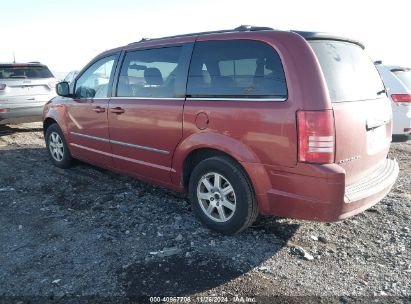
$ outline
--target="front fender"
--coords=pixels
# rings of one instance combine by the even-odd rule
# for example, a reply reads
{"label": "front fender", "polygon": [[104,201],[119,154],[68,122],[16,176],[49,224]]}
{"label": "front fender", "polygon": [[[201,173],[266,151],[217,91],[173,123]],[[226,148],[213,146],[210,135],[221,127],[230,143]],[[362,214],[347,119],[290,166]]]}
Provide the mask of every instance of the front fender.
{"label": "front fender", "polygon": [[57,122],[65,137],[68,138],[68,130],[66,122],[64,118],[65,116],[65,112],[66,110],[64,106],[60,104],[53,104],[53,102],[46,104],[43,110],[43,126],[47,119],[51,119]]}

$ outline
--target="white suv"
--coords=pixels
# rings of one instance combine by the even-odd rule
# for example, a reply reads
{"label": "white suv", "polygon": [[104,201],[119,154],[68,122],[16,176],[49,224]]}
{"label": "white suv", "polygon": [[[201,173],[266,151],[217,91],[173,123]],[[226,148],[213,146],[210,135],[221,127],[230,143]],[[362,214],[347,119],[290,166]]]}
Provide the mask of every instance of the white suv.
{"label": "white suv", "polygon": [[0,124],[19,123],[25,122],[40,121],[43,110],[44,104],[56,96],[55,86],[58,81],[46,66],[37,62],[32,62],[28,63],[16,63],[0,64]]}
{"label": "white suv", "polygon": [[386,87],[388,95],[391,101],[393,116],[393,140],[408,140],[411,136],[411,69],[399,66],[392,66],[384,65],[379,62],[376,62],[376,66]]}

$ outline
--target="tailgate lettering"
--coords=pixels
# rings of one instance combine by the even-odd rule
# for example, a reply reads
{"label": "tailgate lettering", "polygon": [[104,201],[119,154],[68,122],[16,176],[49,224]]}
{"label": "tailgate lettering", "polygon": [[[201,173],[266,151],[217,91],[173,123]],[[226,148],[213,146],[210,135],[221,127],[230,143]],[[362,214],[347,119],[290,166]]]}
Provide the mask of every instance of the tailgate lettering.
{"label": "tailgate lettering", "polygon": [[356,160],[360,159],[361,157],[362,156],[358,155],[356,156],[355,156],[345,159],[338,161],[337,164],[341,164],[350,162]]}

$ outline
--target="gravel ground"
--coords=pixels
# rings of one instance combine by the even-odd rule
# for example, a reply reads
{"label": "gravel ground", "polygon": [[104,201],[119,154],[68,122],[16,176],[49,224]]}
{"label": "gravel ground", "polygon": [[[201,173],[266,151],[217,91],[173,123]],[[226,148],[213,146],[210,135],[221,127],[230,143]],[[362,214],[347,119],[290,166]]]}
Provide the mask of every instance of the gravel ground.
{"label": "gravel ground", "polygon": [[[410,302],[411,288],[410,221],[411,199],[411,142],[392,144],[390,156],[399,160],[401,169],[399,178],[391,193],[379,204],[358,216],[338,223],[319,223],[272,217],[260,217],[252,227],[237,236],[224,236],[211,232],[198,223],[184,195],[173,192],[82,163],[66,171],[52,166],[47,156],[40,123],[0,127],[0,303],[9,297],[27,297],[44,296],[59,303],[72,300],[76,296],[96,296],[113,301],[142,296],[190,296],[191,302],[216,301],[211,296],[226,298],[230,303],[235,295],[273,300],[263,296],[320,296],[343,303],[368,299],[392,302]],[[296,298],[285,298],[288,302]]]}

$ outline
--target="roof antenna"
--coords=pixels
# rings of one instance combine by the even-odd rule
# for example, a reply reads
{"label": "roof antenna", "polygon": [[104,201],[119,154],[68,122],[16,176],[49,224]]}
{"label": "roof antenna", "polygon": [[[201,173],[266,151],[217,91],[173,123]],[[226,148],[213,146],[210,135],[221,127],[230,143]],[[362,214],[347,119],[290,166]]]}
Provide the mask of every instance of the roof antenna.
{"label": "roof antenna", "polygon": [[15,64],[16,63],[15,56],[15,52],[13,50],[13,63]]}

